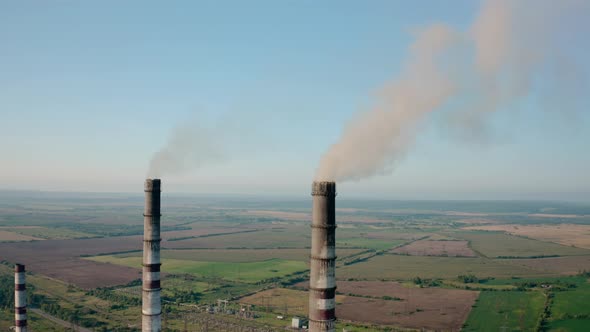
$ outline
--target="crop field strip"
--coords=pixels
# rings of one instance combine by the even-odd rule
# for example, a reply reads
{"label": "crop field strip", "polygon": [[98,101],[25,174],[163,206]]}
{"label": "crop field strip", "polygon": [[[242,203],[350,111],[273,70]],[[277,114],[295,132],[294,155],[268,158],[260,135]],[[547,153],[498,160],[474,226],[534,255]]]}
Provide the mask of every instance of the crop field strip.
{"label": "crop field strip", "polygon": [[457,257],[477,257],[476,253],[468,246],[468,241],[454,240],[438,240],[427,239],[423,240],[415,241],[409,244],[398,247],[390,251],[391,253],[404,254],[412,256],[434,256]]}
{"label": "crop field strip", "polygon": [[503,262],[524,268],[528,268],[543,272],[564,275],[576,275],[583,271],[590,271],[590,256],[567,256],[563,257],[536,258],[532,259],[508,259],[502,260]]}
{"label": "crop field strip", "polygon": [[555,276],[555,273],[537,271],[529,268],[516,266],[506,263],[501,260],[492,260],[480,257],[475,258],[459,257],[410,256],[401,255],[383,254],[359,263],[337,268],[336,276],[340,280],[409,280],[415,277],[428,278],[455,279],[458,275],[473,274],[482,278],[486,277],[507,278],[518,276],[526,277],[531,276]]}
{"label": "crop field strip", "polygon": [[574,246],[576,247],[590,249],[590,225],[568,224],[530,225],[508,224],[500,225],[486,225],[465,227],[464,229],[471,230],[479,230],[505,232],[510,234],[548,242],[552,242],[567,246]]}
{"label": "crop field strip", "polygon": [[[576,288],[564,291],[554,292],[554,296],[551,303],[551,314],[549,318],[549,326],[552,328],[572,326],[582,326],[590,320],[590,307],[588,304],[588,300],[590,297],[590,284],[588,278],[577,278],[577,286]],[[586,329],[590,325],[585,325]]]}
{"label": "crop field strip", "polygon": [[526,257],[534,258],[546,256],[575,256],[590,255],[590,250],[565,246],[554,243],[541,241],[509,235],[500,232],[478,231],[451,232],[454,237],[469,241],[471,249],[487,257],[494,258],[510,258],[517,257],[528,258]]}
{"label": "crop field strip", "polygon": [[[234,263],[263,261],[271,259],[278,259],[309,262],[309,249],[163,249],[160,256],[164,259],[171,259],[215,262],[236,262]],[[343,259],[364,252],[364,249],[338,249],[338,256]],[[142,257],[142,251],[135,251],[127,253],[118,254],[115,256],[119,258],[130,257]]]}
{"label": "crop field strip", "polygon": [[[174,273],[178,274],[185,273],[208,277],[212,277],[253,283],[268,279],[286,276],[297,272],[307,270],[307,265],[305,262],[276,259],[254,262],[243,262],[239,263],[231,262],[210,262],[189,260],[167,259],[162,266],[162,272],[167,273]],[[141,257],[127,257],[121,258],[114,256],[103,255],[101,256],[91,257],[87,259],[105,263],[120,265],[131,267],[141,267]]]}
{"label": "crop field strip", "polygon": [[497,291],[482,291],[465,324],[463,331],[501,331],[507,328],[511,330],[526,331],[534,331],[537,327],[544,307],[545,299],[544,293],[538,292],[523,292],[511,291],[507,292]]}

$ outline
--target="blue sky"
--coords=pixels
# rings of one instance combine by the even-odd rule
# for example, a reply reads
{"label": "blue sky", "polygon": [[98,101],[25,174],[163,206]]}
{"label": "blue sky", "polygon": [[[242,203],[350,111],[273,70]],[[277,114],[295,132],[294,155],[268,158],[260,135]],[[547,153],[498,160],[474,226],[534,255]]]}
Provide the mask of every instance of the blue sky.
{"label": "blue sky", "polygon": [[[175,192],[307,195],[320,157],[338,137],[344,124],[359,110],[369,107],[378,88],[398,74],[414,29],[435,22],[445,22],[461,30],[470,24],[479,7],[478,1],[412,1],[176,1],[172,4],[152,1],[53,1],[5,2],[0,7],[0,189],[91,191],[140,191],[151,155],[164,145],[173,128],[188,121],[212,130],[211,144],[223,151],[223,160],[202,166],[188,173],[164,178],[166,189]],[[523,199],[536,198],[590,200],[589,112],[566,116],[559,112],[542,111],[533,96],[494,116],[491,120],[496,138],[486,143],[463,142],[447,135],[435,116],[425,123],[415,145],[391,174],[340,185],[340,195],[387,198],[458,199],[466,198]],[[581,69],[587,71],[590,52],[586,42],[573,40],[571,50]]]}

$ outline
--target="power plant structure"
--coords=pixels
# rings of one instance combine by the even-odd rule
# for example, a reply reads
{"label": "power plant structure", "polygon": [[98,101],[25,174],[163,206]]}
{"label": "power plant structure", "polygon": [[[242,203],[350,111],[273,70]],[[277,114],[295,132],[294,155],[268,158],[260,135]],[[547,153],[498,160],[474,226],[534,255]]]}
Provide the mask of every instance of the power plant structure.
{"label": "power plant structure", "polygon": [[312,188],[313,204],[312,208],[311,241],[309,301],[309,332],[335,331],[335,293],[336,289],[335,274],[335,263],[336,259],[335,248],[335,231],[336,227],[335,216],[335,206],[336,186],[335,182],[313,181]]}
{"label": "power plant structure", "polygon": [[15,332],[27,332],[26,295],[25,265],[17,264],[15,266],[15,292],[14,296],[15,300]]}
{"label": "power plant structure", "polygon": [[160,269],[161,265],[160,254],[160,245],[161,241],[160,232],[160,224],[161,212],[160,208],[161,194],[161,179],[146,179],[144,186],[145,197],[144,218],[143,260],[142,279],[142,332],[160,332],[162,327],[161,320],[161,300]]}

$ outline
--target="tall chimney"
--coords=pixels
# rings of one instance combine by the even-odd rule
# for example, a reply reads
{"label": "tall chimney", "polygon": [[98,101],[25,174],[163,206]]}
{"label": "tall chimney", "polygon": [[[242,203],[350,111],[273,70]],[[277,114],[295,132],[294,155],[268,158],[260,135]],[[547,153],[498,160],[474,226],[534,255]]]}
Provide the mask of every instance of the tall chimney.
{"label": "tall chimney", "polygon": [[312,240],[310,260],[310,283],[309,306],[309,332],[335,331],[335,292],[336,288],[335,277],[335,231],[336,227],[335,218],[335,206],[336,186],[335,182],[319,182],[315,181],[312,185],[313,206],[312,213]]}
{"label": "tall chimney", "polygon": [[142,290],[142,332],[160,332],[161,328],[160,265],[160,244],[161,240],[160,235],[160,219],[161,215],[160,210],[161,183],[160,179],[146,179],[144,187],[145,195],[144,224],[143,257]]}
{"label": "tall chimney", "polygon": [[16,264],[15,267],[15,320],[16,332],[27,332],[27,326],[26,303],[26,294],[25,271],[25,266],[20,264]]}

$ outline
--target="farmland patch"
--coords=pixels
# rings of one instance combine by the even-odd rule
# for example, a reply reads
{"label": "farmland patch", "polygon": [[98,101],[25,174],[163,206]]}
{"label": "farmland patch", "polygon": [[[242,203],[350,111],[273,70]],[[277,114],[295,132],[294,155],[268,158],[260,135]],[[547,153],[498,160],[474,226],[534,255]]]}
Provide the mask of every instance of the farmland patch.
{"label": "farmland patch", "polygon": [[476,257],[477,255],[468,246],[468,242],[464,240],[437,240],[428,239],[424,240],[415,241],[407,245],[395,249],[391,251],[393,253],[410,255],[415,256],[436,256],[459,257]]}
{"label": "farmland patch", "polygon": [[507,224],[503,225],[497,225],[475,226],[467,227],[464,229],[477,230],[502,231],[511,234],[532,238],[544,241],[553,242],[568,246],[572,246],[590,249],[590,225],[565,224],[541,225],[524,225]]}
{"label": "farmland patch", "polygon": [[366,261],[337,268],[336,278],[343,280],[351,279],[362,280],[409,280],[415,277],[453,279],[460,275],[472,274],[480,278],[492,277],[533,276],[554,276],[554,273],[541,272],[526,268],[503,263],[502,260],[491,260],[483,258],[436,257],[428,256],[411,256],[386,254],[376,256]]}

